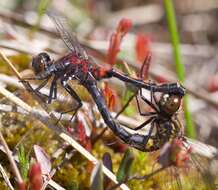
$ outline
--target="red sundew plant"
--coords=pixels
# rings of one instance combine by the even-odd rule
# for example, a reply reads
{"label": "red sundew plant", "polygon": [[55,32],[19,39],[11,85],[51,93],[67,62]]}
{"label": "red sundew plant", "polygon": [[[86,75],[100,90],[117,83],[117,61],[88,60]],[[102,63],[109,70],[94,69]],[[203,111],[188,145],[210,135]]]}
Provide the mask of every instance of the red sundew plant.
{"label": "red sundew plant", "polygon": [[187,168],[188,166],[188,164],[191,158],[190,157],[191,152],[192,154],[192,149],[191,147],[187,148],[184,145],[182,140],[177,138],[175,139],[174,139],[171,145],[170,150],[171,151],[170,158],[171,162],[172,160],[172,165],[175,165],[177,167]]}
{"label": "red sundew plant", "polygon": [[208,88],[209,92],[216,92],[218,89],[218,78],[214,77],[211,77],[209,81],[209,83]]}
{"label": "red sundew plant", "polygon": [[26,190],[26,184],[24,183],[19,183],[18,185],[18,189],[21,190]]}
{"label": "red sundew plant", "polygon": [[195,185],[197,189],[209,189],[214,190],[216,186],[215,179],[212,174],[209,170],[209,165],[207,165],[207,161],[200,156],[195,153],[193,149],[189,144],[186,139],[182,138],[174,138],[171,143],[166,143],[164,147],[161,150],[160,155],[158,158],[158,163],[162,166],[157,172],[164,170],[171,175],[171,187],[176,180],[176,185],[178,189],[192,189]]}
{"label": "red sundew plant", "polygon": [[30,185],[32,190],[40,190],[42,186],[43,183],[42,178],[42,173],[40,163],[37,162],[33,164],[32,165],[30,169],[29,174]]}
{"label": "red sundew plant", "polygon": [[125,34],[126,36],[126,34],[130,29],[132,26],[132,21],[129,19],[123,18],[119,23],[118,27],[117,28],[117,34],[122,36],[121,37],[122,39]]}
{"label": "red sundew plant", "polygon": [[110,38],[110,42],[107,57],[107,63],[111,65],[111,66],[115,64],[117,55],[119,53],[120,49],[121,42],[123,38],[131,28],[132,26],[132,21],[129,19],[127,19],[123,18],[119,23],[117,27],[116,32],[113,33]]}
{"label": "red sundew plant", "polygon": [[158,162],[164,167],[174,166],[175,167],[183,168],[187,168],[190,160],[190,155],[192,151],[192,149],[190,148],[186,148],[182,139],[180,138],[176,138],[170,143],[166,143],[164,147],[162,149],[158,158]]}
{"label": "red sundew plant", "polygon": [[160,83],[165,83],[169,82],[169,80],[165,78],[166,77],[160,75],[156,75],[155,78],[156,81]]}
{"label": "red sundew plant", "polygon": [[[107,63],[112,66],[115,64],[117,56],[120,50],[120,46],[123,38],[131,28],[132,26],[132,21],[129,19],[124,18],[122,19],[121,19],[117,27],[115,32],[112,34],[110,39],[108,52],[107,55]],[[104,97],[105,95],[106,102],[110,110],[114,110],[113,109],[116,103],[116,97],[114,93],[109,87],[107,83],[106,83],[104,88],[103,91]]]}
{"label": "red sundew plant", "polygon": [[106,103],[109,109],[109,110],[113,110],[115,106],[116,102],[116,97],[115,93],[109,86],[107,82],[105,82],[104,85],[103,91],[102,91],[105,98]]}
{"label": "red sundew plant", "polygon": [[147,36],[147,35],[139,33],[138,35],[137,33],[136,40],[135,48],[136,56],[137,60],[141,63],[142,63],[149,52],[151,51],[150,46],[151,41],[150,37]]}
{"label": "red sundew plant", "polygon": [[91,142],[89,137],[87,137],[85,131],[83,123],[80,121],[79,120],[76,128],[76,135],[78,140],[82,146],[86,148],[86,151],[87,149],[90,153],[92,148]]}

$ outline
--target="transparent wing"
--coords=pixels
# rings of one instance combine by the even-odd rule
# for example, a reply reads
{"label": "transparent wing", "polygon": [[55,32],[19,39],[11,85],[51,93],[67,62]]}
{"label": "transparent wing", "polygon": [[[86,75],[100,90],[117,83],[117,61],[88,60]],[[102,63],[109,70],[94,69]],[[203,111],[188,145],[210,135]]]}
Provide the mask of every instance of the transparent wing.
{"label": "transparent wing", "polygon": [[85,50],[80,44],[75,34],[69,29],[69,25],[67,22],[66,18],[60,15],[59,15],[52,13],[47,13],[47,14],[53,22],[54,22],[57,29],[62,39],[65,44],[71,51],[76,53],[77,55],[82,57],[84,59],[88,59],[88,56]]}

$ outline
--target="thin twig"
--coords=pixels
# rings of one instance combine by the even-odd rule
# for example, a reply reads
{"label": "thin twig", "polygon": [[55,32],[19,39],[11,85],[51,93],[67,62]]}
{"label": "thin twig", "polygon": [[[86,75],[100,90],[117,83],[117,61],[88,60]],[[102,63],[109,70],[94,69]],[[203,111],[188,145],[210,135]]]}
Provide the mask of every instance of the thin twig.
{"label": "thin twig", "polygon": [[5,53],[4,55],[2,51],[0,51],[0,54],[3,60],[5,60],[5,61],[10,67],[13,71],[19,80],[22,80],[22,76],[20,74],[14,66],[10,61],[5,55]]}
{"label": "thin twig", "polygon": [[0,173],[1,173],[3,178],[5,182],[5,183],[10,190],[14,190],[14,189],[11,183],[10,182],[10,181],[2,165],[0,163]]}
{"label": "thin twig", "polygon": [[[9,161],[11,165],[12,170],[17,179],[18,184],[23,184],[23,180],[16,164],[13,158],[11,151],[10,151],[8,146],[0,130],[0,142],[3,146],[5,150],[8,157]],[[0,124],[1,126],[1,122]]]}

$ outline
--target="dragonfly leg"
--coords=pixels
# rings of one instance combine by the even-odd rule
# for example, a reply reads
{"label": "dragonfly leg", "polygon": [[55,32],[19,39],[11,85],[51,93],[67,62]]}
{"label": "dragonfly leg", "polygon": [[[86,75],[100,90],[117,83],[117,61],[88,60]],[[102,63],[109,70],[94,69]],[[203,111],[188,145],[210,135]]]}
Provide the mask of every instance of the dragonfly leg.
{"label": "dragonfly leg", "polygon": [[[39,85],[37,88],[30,90],[37,95],[37,96],[41,98],[42,101],[46,102],[46,100],[48,97],[49,96],[40,92],[40,91],[48,82],[50,78],[50,77],[47,78],[40,84]],[[41,80],[43,79],[29,78],[21,78],[23,79],[19,81],[23,83],[27,82],[28,83],[27,81],[30,80]]]}
{"label": "dragonfly leg", "polygon": [[[158,106],[158,101],[155,95],[153,90],[151,90],[151,101],[157,108]],[[154,99],[154,104],[153,102]]]}
{"label": "dragonfly leg", "polygon": [[[145,116],[151,116],[156,114],[156,112],[152,112],[142,113],[139,103],[138,96],[137,98],[138,89],[137,92],[132,95],[120,111],[116,114],[115,119],[117,119],[120,114],[127,108],[129,104],[133,99],[135,96],[136,98],[137,105],[140,115]],[[154,109],[153,105],[152,107],[151,105],[151,102],[149,102],[149,106],[150,106]],[[141,89],[140,90],[141,92]],[[155,102],[156,104],[156,101]]]}
{"label": "dragonfly leg", "polygon": [[145,116],[149,116],[157,114],[159,111],[157,107],[151,102],[143,96],[142,91],[142,89],[140,89],[139,92],[139,94],[142,100],[146,103],[153,109],[156,111],[154,112],[149,112],[143,113],[141,110],[139,102],[137,95],[136,97],[137,105],[140,115]]}
{"label": "dragonfly leg", "polygon": [[69,110],[61,113],[59,120],[58,118],[58,122],[59,122],[63,114],[70,112],[73,112],[73,114],[70,120],[71,121],[77,112],[80,107],[82,106],[82,102],[80,98],[74,90],[67,84],[65,80],[63,80],[62,79],[61,84],[69,94],[70,94],[72,98],[76,100],[77,104],[77,106],[76,107]]}
{"label": "dragonfly leg", "polygon": [[[153,130],[155,126],[155,120],[154,118],[152,122],[151,120],[151,126],[147,135],[136,134],[132,134],[128,136],[124,139],[122,139],[130,145],[142,151],[149,152],[156,150],[160,148],[154,141],[154,137],[152,135]],[[122,130],[119,131],[122,132]]]}
{"label": "dragonfly leg", "polygon": [[153,120],[156,118],[154,117],[155,116],[151,117],[144,122],[142,124],[135,128],[131,128],[131,127],[125,125],[125,127],[135,131],[139,130],[143,128],[150,123],[154,121]]}
{"label": "dragonfly leg", "polygon": [[45,85],[46,87],[46,85],[48,82],[50,78],[50,77],[46,79],[36,88],[35,87],[35,91],[40,91]]}
{"label": "dragonfly leg", "polygon": [[52,81],[49,94],[48,100],[48,104],[50,104],[53,98],[54,100],[55,98],[54,97],[56,96],[57,90],[57,81],[56,83],[57,79],[56,76]]}
{"label": "dragonfly leg", "polygon": [[129,106],[129,104],[133,99],[136,95],[136,93],[134,93],[128,100],[119,112],[116,114],[115,119],[117,119],[121,113],[123,113],[125,109]]}
{"label": "dragonfly leg", "polygon": [[148,142],[149,138],[150,138],[152,133],[155,126],[155,118],[152,122],[151,120],[151,127],[150,127],[148,135],[146,137],[145,142],[145,146]]}

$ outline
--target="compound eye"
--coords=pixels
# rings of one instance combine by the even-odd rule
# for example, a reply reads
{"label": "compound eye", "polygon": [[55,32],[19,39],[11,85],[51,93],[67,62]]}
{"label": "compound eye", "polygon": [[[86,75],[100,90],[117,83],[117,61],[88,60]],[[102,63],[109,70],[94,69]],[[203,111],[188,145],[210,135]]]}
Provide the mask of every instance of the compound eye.
{"label": "compound eye", "polygon": [[36,74],[40,73],[40,72],[44,71],[49,64],[51,60],[48,54],[44,52],[41,53],[37,55],[38,56],[33,57],[32,62],[32,66],[35,73]]}
{"label": "compound eye", "polygon": [[178,96],[177,95],[163,94],[161,97],[160,102],[160,106],[161,110],[170,115],[174,114],[179,108],[181,104],[181,98]]}
{"label": "compound eye", "polygon": [[41,53],[37,56],[41,57],[41,61],[45,64],[51,61],[50,57],[47,53],[43,52]]}

